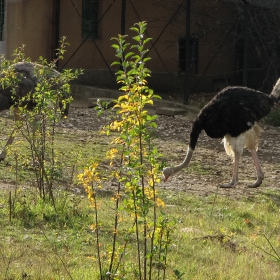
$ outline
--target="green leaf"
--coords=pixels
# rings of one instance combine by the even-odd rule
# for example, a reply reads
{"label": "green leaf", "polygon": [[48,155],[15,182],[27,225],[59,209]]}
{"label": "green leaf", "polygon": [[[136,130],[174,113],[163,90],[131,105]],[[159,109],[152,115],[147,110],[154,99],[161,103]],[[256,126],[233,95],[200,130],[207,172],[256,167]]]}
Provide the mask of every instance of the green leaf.
{"label": "green leaf", "polygon": [[134,52],[130,52],[125,55],[125,59],[127,59],[133,55],[134,55]]}
{"label": "green leaf", "polygon": [[157,95],[153,95],[153,98],[162,99],[161,96]]}
{"label": "green leaf", "polygon": [[141,38],[138,34],[138,36],[134,36],[133,39],[138,42],[142,41],[141,40]]}
{"label": "green leaf", "polygon": [[152,115],[154,116],[148,115],[147,114],[147,119],[148,121],[152,121],[156,119],[157,117],[157,115]]}
{"label": "green leaf", "polygon": [[145,44],[153,39],[151,38],[146,38],[143,42],[143,44]]}
{"label": "green leaf", "polygon": [[111,45],[112,48],[114,48],[118,50],[120,49],[120,46],[116,44]]}
{"label": "green leaf", "polygon": [[139,29],[135,27],[131,27],[130,30],[134,31],[138,33],[139,33]]}
{"label": "green leaf", "polygon": [[117,61],[116,61],[112,63],[111,66],[116,65],[121,65],[121,63]]}
{"label": "green leaf", "polygon": [[147,61],[151,60],[151,57],[147,57],[143,59],[143,62],[147,62]]}

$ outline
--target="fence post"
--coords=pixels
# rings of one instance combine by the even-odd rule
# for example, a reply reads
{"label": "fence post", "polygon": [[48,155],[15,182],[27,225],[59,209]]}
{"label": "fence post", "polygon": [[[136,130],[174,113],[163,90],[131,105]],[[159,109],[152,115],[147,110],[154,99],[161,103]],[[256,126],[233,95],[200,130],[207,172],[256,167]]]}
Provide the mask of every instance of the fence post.
{"label": "fence post", "polygon": [[248,2],[245,0],[243,0],[244,6],[244,21],[243,32],[244,36],[243,47],[243,73],[242,82],[243,86],[247,86],[248,68],[248,24],[249,20],[248,9]]}
{"label": "fence post", "polygon": [[187,105],[188,101],[190,93],[190,77],[189,73],[190,59],[190,0],[186,0],[186,33],[185,52],[185,90],[183,103]]}
{"label": "fence post", "polygon": [[122,0],[122,4],[121,17],[121,35],[125,35],[125,31],[126,19],[126,0]]}
{"label": "fence post", "polygon": [[53,0],[53,9],[52,28],[52,43],[51,58],[52,60],[56,58],[56,51],[59,47],[59,43],[60,37],[59,39],[60,33],[59,35],[60,19],[60,0]]}

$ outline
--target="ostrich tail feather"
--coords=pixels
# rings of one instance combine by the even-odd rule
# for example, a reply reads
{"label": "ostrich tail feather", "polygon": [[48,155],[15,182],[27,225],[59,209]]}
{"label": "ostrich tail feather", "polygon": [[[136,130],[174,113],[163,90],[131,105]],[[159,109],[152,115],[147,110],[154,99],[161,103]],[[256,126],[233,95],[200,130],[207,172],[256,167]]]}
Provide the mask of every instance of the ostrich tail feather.
{"label": "ostrich tail feather", "polygon": [[279,102],[280,100],[280,79],[278,79],[278,80],[273,88],[272,92],[271,92],[270,96],[275,102]]}

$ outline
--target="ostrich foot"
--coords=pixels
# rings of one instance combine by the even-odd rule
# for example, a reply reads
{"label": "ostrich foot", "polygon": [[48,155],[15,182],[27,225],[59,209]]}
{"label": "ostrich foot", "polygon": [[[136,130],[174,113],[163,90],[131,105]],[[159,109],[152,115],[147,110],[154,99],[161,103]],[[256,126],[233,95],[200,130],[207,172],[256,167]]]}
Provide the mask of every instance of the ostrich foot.
{"label": "ostrich foot", "polygon": [[262,183],[262,181],[264,178],[264,172],[263,174],[262,170],[260,170],[257,175],[257,180],[252,184],[247,185],[248,188],[255,188],[259,187]]}
{"label": "ostrich foot", "polygon": [[4,160],[6,157],[6,153],[7,155],[6,151],[1,151],[0,154],[0,162]]}
{"label": "ostrich foot", "polygon": [[238,180],[232,180],[228,183],[220,184],[220,188],[232,188],[236,186],[238,182]]}
{"label": "ostrich foot", "polygon": [[255,188],[259,187],[262,183],[263,178],[259,178],[252,184],[247,185],[248,188]]}

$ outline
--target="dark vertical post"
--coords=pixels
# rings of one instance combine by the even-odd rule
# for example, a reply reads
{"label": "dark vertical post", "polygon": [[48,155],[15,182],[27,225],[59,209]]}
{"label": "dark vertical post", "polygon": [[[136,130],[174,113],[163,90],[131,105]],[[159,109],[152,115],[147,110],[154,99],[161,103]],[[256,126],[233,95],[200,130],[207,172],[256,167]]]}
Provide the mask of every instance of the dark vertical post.
{"label": "dark vertical post", "polygon": [[189,73],[190,63],[190,0],[186,0],[186,33],[185,52],[185,87],[184,100],[184,104],[187,104],[188,102],[189,97],[190,93],[190,77]]}
{"label": "dark vertical post", "polygon": [[52,28],[52,48],[51,59],[55,59],[56,57],[56,51],[59,47],[59,39],[60,17],[60,0],[54,0],[53,3],[53,9]]}
{"label": "dark vertical post", "polygon": [[[126,15],[126,0],[122,0],[121,15],[121,35],[125,35]],[[123,70],[123,66],[121,65],[120,64],[120,69]],[[120,62],[122,65],[122,61],[120,58]]]}
{"label": "dark vertical post", "polygon": [[122,0],[122,4],[121,17],[121,35],[124,35],[125,34],[125,30],[126,16],[126,0]]}
{"label": "dark vertical post", "polygon": [[248,68],[248,26],[249,20],[248,7],[248,3],[247,1],[243,1],[244,3],[244,32],[243,30],[244,34],[243,57],[243,75],[242,79],[243,83],[243,86],[247,86]]}

